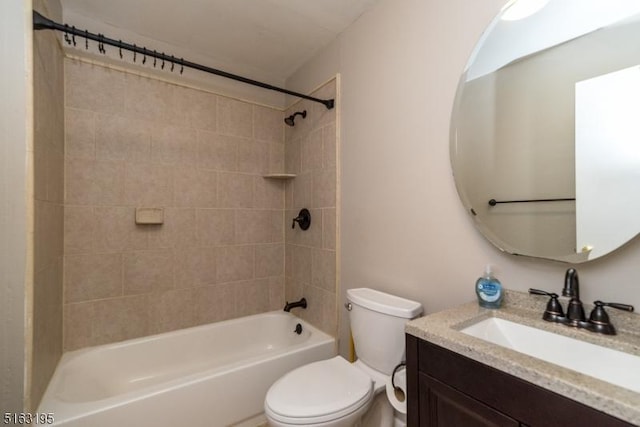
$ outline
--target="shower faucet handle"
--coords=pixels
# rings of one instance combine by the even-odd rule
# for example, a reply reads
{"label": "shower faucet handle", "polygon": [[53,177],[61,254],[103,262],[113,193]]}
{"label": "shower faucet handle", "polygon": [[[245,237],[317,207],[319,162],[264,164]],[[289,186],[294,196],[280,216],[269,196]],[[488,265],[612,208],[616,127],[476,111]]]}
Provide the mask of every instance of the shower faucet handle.
{"label": "shower faucet handle", "polygon": [[295,228],[296,221],[299,225],[299,226],[302,230],[306,230],[310,227],[311,221],[311,217],[310,213],[308,209],[301,209],[297,217],[293,219],[292,225],[292,229]]}

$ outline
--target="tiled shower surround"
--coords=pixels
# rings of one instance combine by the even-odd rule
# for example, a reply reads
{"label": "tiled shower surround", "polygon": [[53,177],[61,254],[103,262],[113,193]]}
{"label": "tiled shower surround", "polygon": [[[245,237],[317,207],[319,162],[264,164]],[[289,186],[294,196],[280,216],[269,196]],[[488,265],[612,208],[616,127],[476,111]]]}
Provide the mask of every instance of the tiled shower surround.
{"label": "tiled shower surround", "polygon": [[[34,82],[34,265],[31,346],[27,348],[30,353],[30,367],[27,371],[29,387],[27,391],[26,408],[35,409],[62,354],[63,318],[62,302],[63,290],[63,205],[64,183],[64,104],[63,52],[54,32],[34,32]],[[39,0],[34,2],[34,8],[48,16],[61,17],[60,2],[47,2]]]}
{"label": "tiled shower surround", "polygon": [[[263,178],[263,174],[285,170],[285,134],[282,111],[69,58],[65,63],[65,136],[64,349],[69,350],[157,333],[282,308],[285,301],[285,227],[290,227],[289,211],[285,212],[285,182]],[[135,207],[159,207],[164,209],[164,225],[135,225]]]}
{"label": "tiled shower surround", "polygon": [[[324,105],[303,100],[290,107],[286,112],[287,116],[299,111],[307,111],[306,119],[296,115],[295,126],[286,128],[285,156],[285,168],[288,173],[296,174],[296,178],[286,183],[286,230],[285,236],[286,272],[286,298],[290,301],[305,297],[308,301],[308,309],[296,311],[298,315],[337,337],[338,314],[337,307],[337,248],[336,244],[337,228],[336,214],[338,205],[337,178],[337,157],[338,150],[336,126],[337,109],[327,110]],[[312,219],[311,227],[305,231],[291,228],[291,219],[297,216],[300,208],[309,208]],[[337,80],[333,79],[315,92],[313,96],[323,99],[337,98]]]}

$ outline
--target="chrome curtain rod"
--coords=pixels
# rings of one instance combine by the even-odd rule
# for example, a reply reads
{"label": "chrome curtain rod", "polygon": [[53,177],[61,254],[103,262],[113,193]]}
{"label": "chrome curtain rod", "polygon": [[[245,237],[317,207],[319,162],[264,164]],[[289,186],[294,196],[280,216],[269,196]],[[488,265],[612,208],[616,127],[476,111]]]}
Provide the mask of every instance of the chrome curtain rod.
{"label": "chrome curtain rod", "polygon": [[[334,99],[327,99],[325,100],[313,97],[234,74],[195,63],[179,58],[142,47],[106,37],[102,34],[98,34],[92,33],[86,30],[80,30],[70,26],[57,23],[47,18],[33,10],[33,26],[34,30],[53,30],[60,31],[73,36],[73,43],[75,46],[75,35],[86,40],[92,40],[97,42],[100,53],[106,53],[104,46],[105,44],[129,51],[134,52],[134,62],[136,53],[137,54],[158,59],[162,61],[162,69],[166,61],[172,64],[171,69],[172,72],[175,65],[180,65],[182,74],[183,66],[234,80],[244,83],[298,97],[323,104],[328,109],[333,109],[335,105]],[[68,38],[67,42],[72,42]]]}

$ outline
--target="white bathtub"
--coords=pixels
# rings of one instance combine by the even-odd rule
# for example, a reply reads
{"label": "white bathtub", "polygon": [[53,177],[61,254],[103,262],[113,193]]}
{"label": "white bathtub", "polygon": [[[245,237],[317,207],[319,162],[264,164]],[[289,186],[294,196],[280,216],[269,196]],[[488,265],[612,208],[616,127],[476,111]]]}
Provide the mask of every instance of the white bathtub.
{"label": "white bathtub", "polygon": [[[257,416],[263,412],[264,397],[271,384],[285,373],[304,364],[332,357],[336,354],[334,338],[286,312],[277,311],[101,346],[84,349],[64,354],[43,397],[38,412],[53,413],[56,425],[68,427],[104,427],[151,426],[156,427],[196,426],[211,427],[232,425]],[[302,325],[302,332],[299,336],[294,331],[297,322]]]}

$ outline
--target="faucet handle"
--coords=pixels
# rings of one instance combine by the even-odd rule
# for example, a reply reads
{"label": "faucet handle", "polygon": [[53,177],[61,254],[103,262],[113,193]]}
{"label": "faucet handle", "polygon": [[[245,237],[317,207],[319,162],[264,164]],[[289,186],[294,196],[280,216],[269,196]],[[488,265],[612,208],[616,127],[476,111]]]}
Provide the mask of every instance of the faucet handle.
{"label": "faucet handle", "polygon": [[544,320],[556,322],[564,322],[566,318],[561,304],[558,299],[559,295],[555,293],[550,293],[542,290],[530,288],[529,291],[530,294],[547,296],[551,298],[550,299],[547,304],[543,317]]}
{"label": "faucet handle", "polygon": [[552,293],[542,290],[531,288],[527,291],[531,294],[539,295],[548,296],[552,298],[558,298],[558,294],[554,293]]}
{"label": "faucet handle", "polygon": [[300,229],[305,230],[306,230],[310,227],[311,219],[311,215],[309,210],[305,208],[301,210],[296,218],[293,218],[292,226],[292,230],[295,227],[296,221],[299,225]]}
{"label": "faucet handle", "polygon": [[626,304],[618,303],[612,303],[599,301],[595,301],[594,304],[597,307],[601,307],[606,306],[614,308],[621,310],[632,312],[634,311],[634,307],[635,306]]}
{"label": "faucet handle", "polygon": [[611,323],[609,317],[604,308],[606,306],[631,312],[634,311],[634,307],[630,305],[618,303],[610,303],[599,301],[594,302],[594,307],[590,315],[589,322],[589,329],[593,331],[609,335],[615,335],[616,333],[615,329]]}
{"label": "faucet handle", "polygon": [[618,303],[610,303],[604,302],[597,300],[599,301],[594,301],[594,307],[590,315],[590,321],[597,323],[609,323],[609,319],[608,315],[604,309],[605,306],[627,311],[632,312],[634,311],[634,306],[630,305]]}

